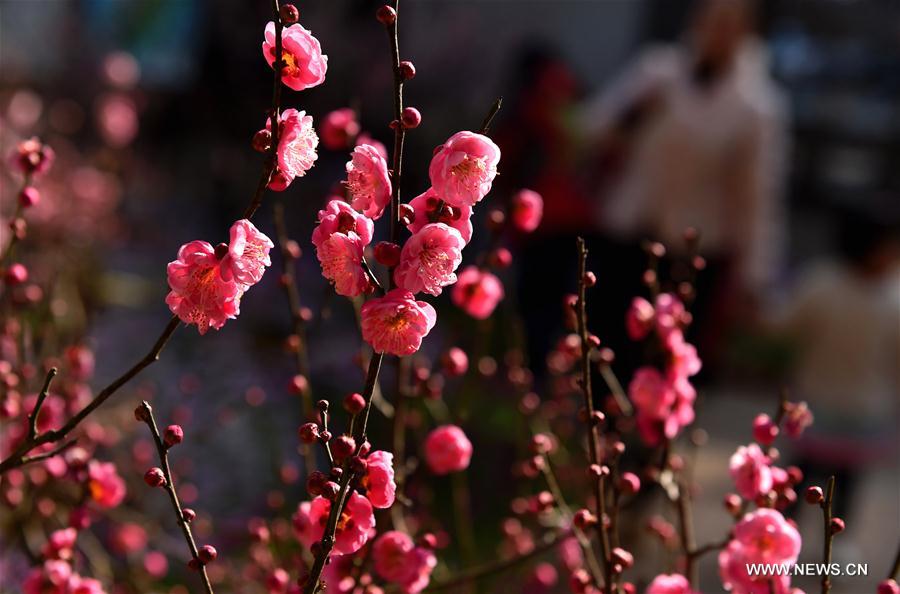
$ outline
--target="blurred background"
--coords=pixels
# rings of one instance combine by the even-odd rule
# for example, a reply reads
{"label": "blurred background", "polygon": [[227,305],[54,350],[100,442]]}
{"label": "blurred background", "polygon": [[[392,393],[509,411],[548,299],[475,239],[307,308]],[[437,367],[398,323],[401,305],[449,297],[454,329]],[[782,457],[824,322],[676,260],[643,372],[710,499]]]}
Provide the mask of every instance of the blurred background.
{"label": "blurred background", "polygon": [[[432,149],[458,129],[476,129],[496,96],[505,101],[491,131],[504,155],[490,201],[500,205],[523,186],[540,192],[545,200],[544,224],[533,236],[516,238],[515,264],[505,277],[508,296],[489,324],[515,328],[538,389],[547,378],[545,359],[563,332],[561,301],[575,287],[575,235],[585,235],[599,283],[591,304],[592,329],[617,353],[615,369],[624,382],[637,363],[623,329],[624,312],[633,295],[643,294],[644,239],[661,240],[677,260],[685,227],[697,227],[707,268],[700,274],[693,337],[704,361],[696,425],[709,433],[696,461],[699,542],[717,540],[731,521],[719,503],[732,486],[725,469],[736,446],[751,439],[750,421],[758,411],[774,412],[781,387],[810,405],[817,420],[804,439],[781,452],[785,463],[799,464],[813,482],[837,472],[838,502],[849,529],[837,542],[836,560],[869,563],[870,577],[836,582],[835,593],[870,592],[890,567],[900,526],[900,268],[900,4],[893,0],[796,0],[693,2],[685,0],[485,1],[406,0],[402,3],[401,54],[415,63],[418,75],[405,88],[406,103],[421,109],[424,124],[407,139],[403,196],[424,192]],[[141,356],[167,318],[165,267],[182,243],[198,238],[218,244],[254,190],[262,159],[249,146],[270,102],[271,74],[259,50],[270,4],[264,1],[222,3],[128,0],[61,2],[1,1],[0,6],[0,142],[5,156],[19,139],[39,135],[58,152],[58,165],[44,182],[30,242],[45,248],[31,269],[51,289],[50,314],[96,351],[98,386]],[[181,492],[213,525],[219,551],[241,550],[249,517],[288,515],[304,496],[295,444],[300,405],[285,387],[294,371],[283,346],[290,315],[273,273],[244,299],[240,321],[201,339],[192,329],[181,330],[161,360],[122,401],[151,395],[161,416],[183,423],[189,436],[177,468],[190,477]],[[306,110],[318,120],[334,108],[353,107],[368,134],[390,146],[391,83],[387,42],[373,15],[377,2],[298,3],[302,23],[319,38],[330,62],[326,84],[299,94],[285,89],[284,106]],[[361,346],[351,307],[330,294],[308,242],[317,211],[342,177],[347,153],[320,148],[317,167],[282,194],[291,233],[305,251],[298,268],[302,301],[315,315],[310,327],[313,390],[334,401],[361,384],[347,353]],[[490,452],[470,470],[473,486],[495,478],[516,456],[515,396],[485,383],[444,393],[451,409],[456,397],[491,405],[471,420],[473,441]],[[501,538],[499,519],[520,487],[512,480],[475,493],[476,542],[481,557],[491,555]],[[431,354],[470,341],[483,327],[453,310],[443,295],[442,320],[424,348]],[[811,543],[802,560],[819,560],[820,518],[809,509],[796,509],[801,532]],[[140,439],[128,439],[131,450],[110,448],[123,472],[149,456]],[[111,444],[132,426],[130,404],[104,417]],[[144,497],[137,486],[130,497],[161,519],[169,513],[162,497]],[[702,563],[702,591],[720,591],[713,555]],[[3,172],[3,220],[14,210],[17,182]],[[157,549],[180,551],[177,533],[150,535]],[[502,361],[506,345],[502,337],[488,344],[486,354]],[[471,257],[487,242],[478,213]],[[271,209],[265,206],[256,224],[272,236]]]}

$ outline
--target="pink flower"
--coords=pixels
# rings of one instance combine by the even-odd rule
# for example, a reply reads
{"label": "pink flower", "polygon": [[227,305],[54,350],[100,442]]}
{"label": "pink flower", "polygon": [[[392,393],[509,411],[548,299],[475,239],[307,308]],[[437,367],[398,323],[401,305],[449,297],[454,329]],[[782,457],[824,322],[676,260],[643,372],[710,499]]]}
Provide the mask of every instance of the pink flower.
{"label": "pink flower", "polygon": [[647,588],[645,594],[699,594],[691,588],[688,580],[685,576],[678,574],[660,574],[654,578]]}
{"label": "pink flower", "polygon": [[399,356],[410,355],[418,350],[424,337],[430,332],[436,321],[436,312],[430,304],[422,301],[416,301],[413,294],[398,287],[388,292],[385,296],[368,300],[361,309],[363,339],[371,345],[376,352],[393,354]]}
{"label": "pink flower", "polygon": [[44,562],[43,566],[32,569],[22,584],[22,594],[68,594],[67,587],[72,577],[72,569],[68,562],[58,560],[49,560]]}
{"label": "pink flower", "polygon": [[351,196],[351,203],[354,208],[372,219],[378,219],[391,199],[392,188],[386,161],[376,148],[370,145],[363,144],[355,147],[351,159],[346,165],[346,170],[348,175],[346,184]]}
{"label": "pink flower", "polygon": [[632,301],[630,306],[626,314],[626,329],[629,336],[632,340],[640,340],[646,337],[652,327],[655,314],[653,306],[645,299],[636,296]]}
{"label": "pink flower", "polygon": [[767,494],[773,488],[773,478],[769,458],[765,455],[757,444],[752,444],[748,446],[740,446],[732,456],[729,463],[730,474],[735,483],[736,488],[741,497],[753,501],[757,496]]}
{"label": "pink flower", "polygon": [[696,396],[694,388],[686,378],[666,378],[654,367],[645,366],[638,369],[629,385],[629,395],[637,410],[637,427],[642,438],[649,445],[656,445],[663,437],[674,439],[682,429],[694,421],[694,411],[693,406]]}
{"label": "pink flower", "polygon": [[533,232],[540,224],[543,212],[543,200],[539,193],[526,189],[522,189],[513,196],[510,208],[510,212],[512,223],[521,231],[528,233]]}
{"label": "pink flower", "polygon": [[454,272],[463,259],[461,251],[465,246],[465,242],[457,230],[442,223],[433,223],[425,226],[408,239],[402,249],[399,265],[394,269],[394,279],[398,286],[414,293],[422,291],[435,296],[440,295],[443,287],[455,283],[457,278]]}
{"label": "pink flower", "polygon": [[387,161],[389,157],[387,149],[383,143],[373,138],[364,131],[357,136],[355,146],[370,145],[377,151],[379,155]]}
{"label": "pink flower", "polygon": [[459,232],[465,243],[470,242],[473,231],[473,226],[471,222],[472,207],[468,205],[457,207],[445,206],[439,209],[440,201],[433,188],[429,188],[426,192],[412,199],[409,204],[414,208],[414,221],[406,227],[412,233],[416,233],[430,223],[443,223],[455,229]]}
{"label": "pink flower", "polygon": [[674,400],[674,396],[664,378],[657,369],[649,366],[643,366],[636,371],[629,385],[629,396],[638,411],[656,417],[664,417]]}
{"label": "pink flower", "polygon": [[9,161],[11,168],[18,171],[24,175],[32,175],[36,176],[45,173],[51,166],[55,159],[55,153],[51,147],[42,143],[36,136],[19,142],[16,147],[9,156]]}
{"label": "pink flower", "polygon": [[269,253],[274,246],[273,242],[247,219],[243,219],[234,223],[230,230],[230,241],[227,254],[220,260],[221,274],[222,278],[227,281],[232,279],[246,286],[250,286],[258,282],[262,277],[266,268],[272,264]]}
{"label": "pink flower", "polygon": [[372,548],[375,570],[378,575],[387,581],[398,584],[406,594],[416,594],[424,589],[430,581],[430,575],[436,564],[436,558],[430,550],[415,546],[411,538],[407,535],[398,531],[389,531],[382,534],[376,541]]}
{"label": "pink flower", "polygon": [[312,545],[317,539],[315,535],[319,529],[313,527],[311,516],[312,503],[308,501],[304,501],[299,504],[296,512],[292,517],[293,528],[298,539],[301,543],[308,547]]}
{"label": "pink flower", "polygon": [[503,285],[497,277],[490,272],[484,271],[475,266],[467,266],[458,276],[458,281],[452,292],[452,301],[475,319],[485,319],[490,316],[504,295]]}
{"label": "pink flower", "polygon": [[442,475],[463,470],[467,468],[470,462],[473,450],[472,444],[460,427],[453,425],[443,425],[433,430],[427,437],[425,443],[425,457],[429,467],[434,474]]}
{"label": "pink flower", "polygon": [[[269,188],[275,191],[284,191],[295,178],[304,176],[307,171],[311,169],[317,159],[317,147],[319,140],[313,127],[313,118],[304,112],[291,108],[282,111],[279,123],[277,158],[277,167],[269,183]],[[271,130],[271,117],[266,122],[266,128]]]}
{"label": "pink flower", "polygon": [[322,142],[328,149],[335,150],[342,150],[348,147],[350,141],[358,136],[360,131],[360,126],[356,118],[356,114],[354,110],[349,108],[341,108],[329,112],[322,121],[320,125],[320,133]]}
{"label": "pink flower", "polygon": [[800,534],[777,510],[766,508],[762,508],[746,515],[736,526],[733,533],[734,537],[720,554],[718,559],[720,574],[724,586],[734,594],[768,594],[771,582],[775,586],[774,591],[778,594],[787,594],[790,589],[790,576],[782,576],[774,579],[770,576],[759,575],[749,576],[747,564],[792,564],[796,562],[801,546]]}
{"label": "pink flower", "polygon": [[655,304],[657,329],[661,337],[665,340],[669,333],[674,330],[680,329],[686,313],[684,306],[678,297],[670,293],[662,293],[657,296]]}
{"label": "pink flower", "polygon": [[98,580],[91,578],[85,578],[77,575],[73,575],[68,584],[66,594],[106,594],[106,593],[102,585]]}
{"label": "pink flower", "polygon": [[806,402],[795,403],[791,402],[787,407],[784,424],[785,431],[788,436],[795,439],[800,437],[806,428],[812,425],[814,418]]}
{"label": "pink flower", "polygon": [[136,552],[144,549],[147,544],[147,534],[145,529],[140,525],[132,522],[128,522],[117,526],[113,529],[110,540],[113,550],[121,554],[127,554]]}
{"label": "pink flower", "polygon": [[322,242],[316,251],[322,270],[322,275],[333,283],[336,291],[339,295],[354,297],[367,292],[370,287],[369,279],[362,266],[364,244],[354,232],[347,234],[335,233]]}
{"label": "pink flower", "polygon": [[665,339],[665,344],[670,354],[669,373],[670,377],[677,378],[686,378],[697,374],[702,369],[702,364],[697,354],[696,348],[691,344],[685,341],[681,330],[676,328],[668,332]]}
{"label": "pink flower", "polygon": [[326,204],[325,208],[318,212],[318,225],[312,235],[312,242],[317,248],[334,233],[348,234],[352,232],[359,237],[363,245],[367,245],[371,242],[374,230],[373,221],[364,215],[357,212],[347,203],[339,199],[333,199]]}
{"label": "pink flower", "polygon": [[81,345],[72,345],[66,348],[64,355],[69,375],[73,378],[80,381],[85,381],[91,378],[94,372],[95,364],[95,359],[94,354],[88,347]]}
{"label": "pink flower", "polygon": [[[346,505],[338,521],[335,537],[334,552],[340,555],[350,554],[354,553],[364,546],[375,526],[375,520],[372,506],[368,499],[352,491],[348,496]],[[308,513],[304,518],[299,509],[294,518],[294,525],[302,542],[309,544],[322,540],[332,502],[320,496],[309,502]]]}
{"label": "pink flower", "polygon": [[396,485],[394,481],[393,455],[389,452],[379,450],[370,453],[366,459],[367,465],[366,474],[361,481],[366,490],[366,495],[374,507],[384,509],[392,506],[395,498]]}
{"label": "pink flower", "polygon": [[[324,81],[327,68],[327,56],[323,55],[319,41],[299,23],[282,29],[282,58],[284,65],[282,69],[282,82],[290,88],[298,91],[317,86]],[[276,57],[275,23],[269,22],[265,29],[265,40],[262,47],[264,56],[269,65],[273,67]]]}
{"label": "pink flower", "polygon": [[88,464],[88,485],[91,497],[100,507],[111,508],[118,506],[126,496],[126,487],[122,478],[118,475],[115,464],[108,462],[104,463],[93,460]]}
{"label": "pink flower", "polygon": [[77,533],[76,529],[70,527],[52,532],[41,552],[44,558],[49,559],[57,559],[68,560],[72,559],[74,546],[77,539]]}
{"label": "pink flower", "polygon": [[235,319],[239,313],[240,300],[245,287],[234,280],[226,281],[221,277],[219,263],[214,249],[208,242],[196,240],[182,246],[179,250],[177,259],[169,263],[167,269],[168,282],[171,290],[166,299],[171,311],[179,317],[184,323],[197,325],[200,335],[205,334],[209,328],[220,329],[228,319]]}
{"label": "pink flower", "polygon": [[493,180],[497,173],[497,165],[500,159],[500,150],[491,139],[483,135],[466,131],[462,131],[453,135],[441,146],[436,149],[429,168],[429,174],[433,188],[439,197],[452,206],[472,206],[481,200],[490,191]]}

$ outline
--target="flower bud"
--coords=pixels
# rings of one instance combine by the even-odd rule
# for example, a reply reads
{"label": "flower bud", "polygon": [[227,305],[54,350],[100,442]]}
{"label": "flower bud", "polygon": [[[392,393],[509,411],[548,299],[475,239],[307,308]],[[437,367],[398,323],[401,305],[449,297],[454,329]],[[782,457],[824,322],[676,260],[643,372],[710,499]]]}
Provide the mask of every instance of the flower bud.
{"label": "flower bud", "polygon": [[166,478],[161,468],[157,467],[152,467],[144,474],[144,480],[147,485],[151,487],[163,487],[166,483]]}
{"label": "flower bud", "polygon": [[401,77],[405,80],[409,80],[413,78],[416,74],[416,70],[414,65],[411,61],[405,60],[400,62],[400,71]]}
{"label": "flower bud", "polygon": [[813,505],[821,505],[824,501],[824,494],[822,488],[818,486],[811,486],[806,489],[805,495],[805,500],[808,504]]}
{"label": "flower bud", "polygon": [[309,384],[308,380],[303,374],[296,374],[291,379],[288,385],[288,390],[291,394],[300,395],[304,393],[308,390]]}
{"label": "flower bud", "polygon": [[530,449],[534,454],[545,454],[551,452],[553,449],[554,444],[552,438],[545,434],[537,434],[532,437]]}
{"label": "flower bud", "polygon": [[182,517],[185,522],[189,523],[193,522],[196,517],[196,513],[193,509],[189,508],[184,508],[182,511]]}
{"label": "flower bud", "polygon": [[148,422],[150,419],[150,413],[152,409],[149,404],[144,403],[134,409],[134,416],[137,421],[142,422]]}
{"label": "flower bud", "polygon": [[843,519],[836,517],[831,519],[830,526],[831,534],[835,535],[844,531],[845,527],[845,523]]}
{"label": "flower bud", "polygon": [[411,107],[407,107],[403,109],[401,116],[401,121],[404,127],[404,128],[411,129],[417,128],[421,124],[422,116],[418,109]]}
{"label": "flower bud", "polygon": [[629,472],[624,472],[619,479],[619,487],[623,494],[630,495],[636,494],[640,489],[641,484],[639,478],[636,474]]}
{"label": "flower bud", "polygon": [[38,190],[31,186],[23,188],[18,197],[20,206],[24,208],[28,208],[38,204],[41,196]]}
{"label": "flower bud", "polygon": [[316,406],[317,407],[319,411],[323,413],[328,412],[329,408],[329,404],[328,400],[322,399],[321,399],[317,401]]}
{"label": "flower bud", "polygon": [[355,415],[363,411],[366,405],[366,401],[362,395],[358,393],[351,393],[344,399],[343,404],[344,409],[351,414]]}
{"label": "flower bud", "polygon": [[779,428],[767,414],[760,414],[753,420],[753,437],[760,445],[769,446],[774,442],[779,432]]}
{"label": "flower bud", "polygon": [[426,533],[418,537],[417,542],[419,546],[430,549],[436,549],[438,542],[437,537],[432,533]]}
{"label": "flower bud", "polygon": [[184,438],[184,433],[182,427],[176,424],[172,424],[167,427],[164,433],[164,442],[166,446],[170,448],[182,442]]}
{"label": "flower bud", "polygon": [[584,275],[583,280],[585,287],[592,287],[596,285],[597,279],[595,274],[591,271],[586,271]]}
{"label": "flower bud", "polygon": [[5,284],[12,286],[19,285],[26,282],[28,279],[28,271],[26,267],[20,263],[12,263],[6,270],[4,277]]}
{"label": "flower bud", "polygon": [[893,579],[886,579],[879,583],[877,589],[877,594],[900,594],[900,585]]}
{"label": "flower bud", "polygon": [[399,206],[399,216],[401,224],[408,226],[412,224],[415,220],[415,212],[412,206],[408,204],[404,203]]}
{"label": "flower bud", "polygon": [[393,7],[387,5],[383,5],[377,10],[376,15],[377,20],[386,26],[392,25],[396,22],[397,14]]}
{"label": "flower bud", "polygon": [[322,494],[323,488],[328,479],[326,475],[320,471],[314,471],[309,474],[306,483],[306,489],[310,496],[314,497]]}
{"label": "flower bud", "polygon": [[287,26],[293,25],[299,21],[299,12],[295,5],[291,4],[284,4],[279,9],[279,15],[282,23]]}
{"label": "flower bud", "polygon": [[620,565],[625,569],[627,569],[633,566],[634,560],[632,554],[626,550],[620,547],[616,547],[610,553],[612,561]]}
{"label": "flower bud", "polygon": [[336,438],[331,445],[332,454],[337,462],[340,462],[353,454],[356,448],[355,440],[350,436],[345,434]]}
{"label": "flower bud", "polygon": [[580,529],[584,530],[596,524],[597,520],[596,516],[586,509],[578,509],[573,516],[573,524]]}
{"label": "flower bud", "polygon": [[327,481],[322,485],[321,494],[322,496],[331,501],[335,499],[339,493],[340,487],[337,482],[331,481]]}
{"label": "flower bud", "polygon": [[201,562],[197,559],[193,558],[188,561],[188,567],[193,571],[199,571],[202,566]]}
{"label": "flower bud", "polygon": [[395,243],[387,241],[381,241],[375,245],[374,253],[376,261],[385,266],[392,267],[396,266],[400,262],[401,247]]}
{"label": "flower bud", "polygon": [[210,563],[216,560],[217,556],[217,550],[213,546],[209,545],[203,545],[198,551],[198,557],[201,563],[205,565]]}
{"label": "flower bud", "polygon": [[349,466],[352,472],[359,475],[364,474],[367,470],[367,462],[364,458],[357,456],[350,457]]}
{"label": "flower bud", "polygon": [[251,145],[253,149],[259,152],[266,152],[271,148],[272,134],[268,129],[262,129],[255,133],[251,142]]}
{"label": "flower bud", "polygon": [[491,251],[488,257],[490,265],[499,269],[504,269],[509,267],[512,262],[512,254],[508,249],[501,247]]}
{"label": "flower bud", "polygon": [[723,503],[726,509],[730,514],[735,515],[739,513],[741,509],[742,503],[741,497],[733,493],[731,493],[725,496]]}
{"label": "flower bud", "polygon": [[320,437],[319,428],[317,424],[310,422],[302,425],[298,431],[300,440],[304,443],[309,444],[315,443]]}

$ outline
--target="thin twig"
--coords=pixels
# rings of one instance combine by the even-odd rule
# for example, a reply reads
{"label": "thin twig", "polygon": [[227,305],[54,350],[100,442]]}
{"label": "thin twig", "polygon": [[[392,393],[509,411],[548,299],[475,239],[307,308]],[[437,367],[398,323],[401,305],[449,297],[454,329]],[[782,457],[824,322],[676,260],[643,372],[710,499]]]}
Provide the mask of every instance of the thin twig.
{"label": "thin twig", "polygon": [[140,407],[142,420],[146,423],[150,430],[156,446],[161,466],[165,479],[163,487],[169,496],[179,526],[184,536],[192,557],[197,563],[207,594],[214,594],[205,566],[199,559],[199,551],[188,522],[185,518],[170,469],[167,453],[168,449],[162,439],[150,405],[147,401],[142,401]]}
{"label": "thin twig", "polygon": [[682,551],[685,556],[685,575],[693,587],[697,581],[695,562],[698,556],[690,553],[696,550],[696,545],[694,536],[693,521],[690,495],[687,486],[683,481],[678,484],[678,496],[676,502],[677,509],[680,526],[680,539]]}
{"label": "thin twig", "polygon": [[493,120],[501,108],[503,97],[498,97],[483,120],[480,129],[480,134],[486,135],[489,131],[492,124]]}
{"label": "thin twig", "polygon": [[443,581],[434,583],[427,587],[423,592],[434,592],[448,589],[486,577],[502,573],[536,557],[552,549],[568,536],[568,532],[558,532],[528,552],[508,558],[493,561],[461,571],[455,572],[453,578]]}
{"label": "thin twig", "polygon": [[[835,487],[835,476],[831,475],[828,479],[825,498],[822,503],[824,531],[823,556],[824,566],[827,568],[831,563],[834,532],[831,525],[833,516],[833,502]],[[825,571],[822,578],[821,585],[821,590],[822,594],[828,594],[831,588],[831,581],[829,573]]]}
{"label": "thin twig", "polygon": [[57,367],[51,367],[48,371],[42,388],[37,398],[33,409],[29,417],[29,429],[27,439],[33,440],[38,434],[38,418],[43,404],[49,393],[50,386],[58,371]]}

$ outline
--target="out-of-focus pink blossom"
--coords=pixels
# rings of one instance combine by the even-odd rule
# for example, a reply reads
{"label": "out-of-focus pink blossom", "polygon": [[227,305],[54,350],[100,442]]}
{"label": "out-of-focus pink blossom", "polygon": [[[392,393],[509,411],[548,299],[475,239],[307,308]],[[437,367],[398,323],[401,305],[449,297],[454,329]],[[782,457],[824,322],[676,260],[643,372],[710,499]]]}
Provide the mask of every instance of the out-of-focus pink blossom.
{"label": "out-of-focus pink blossom", "polygon": [[429,174],[432,185],[439,198],[453,206],[475,205],[490,191],[500,158],[500,150],[491,138],[464,130],[453,135],[441,146],[436,149],[429,168]]}
{"label": "out-of-focus pink blossom", "polygon": [[636,371],[629,385],[629,394],[637,410],[637,426],[642,439],[649,445],[657,445],[663,437],[673,439],[686,426],[693,422],[695,416],[693,406],[696,396],[694,388],[686,378],[680,377],[674,379],[665,377],[656,368],[645,366]]}
{"label": "out-of-focus pink blossom", "polygon": [[[372,505],[368,499],[355,492],[350,492],[344,510],[339,518],[335,535],[334,553],[344,555],[355,553],[368,541],[375,526],[375,520]],[[322,538],[332,503],[326,498],[319,496],[312,500],[306,508],[302,505],[294,517],[294,526],[300,540],[308,545],[318,541]]]}
{"label": "out-of-focus pink blossom", "polygon": [[379,218],[390,201],[392,189],[386,161],[375,147],[363,144],[355,147],[350,161],[346,163],[347,179],[346,184],[351,197],[351,205],[358,211],[373,219]]}
{"label": "out-of-focus pink blossom", "polygon": [[436,564],[436,558],[431,551],[422,547],[417,547],[409,536],[399,531],[389,531],[384,533],[378,538],[373,546],[372,551],[376,573],[385,580],[399,585],[403,592],[407,594],[418,594],[428,585],[431,573]]}
{"label": "out-of-focus pink blossom", "polygon": [[806,402],[800,402],[798,403],[788,403],[784,421],[784,428],[787,435],[792,438],[799,438],[807,427],[813,424],[814,418]]}
{"label": "out-of-focus pink blossom", "polygon": [[363,245],[367,245],[371,242],[374,230],[373,221],[363,214],[359,213],[343,200],[333,199],[328,202],[324,208],[318,212],[318,225],[312,235],[312,242],[317,248],[334,233],[348,234],[352,231],[359,237]]}
{"label": "out-of-focus pink blossom", "polygon": [[686,312],[683,304],[679,298],[671,293],[662,293],[657,296],[655,303],[655,307],[657,330],[664,341],[672,330],[680,329]]}
{"label": "out-of-focus pink blossom", "polygon": [[699,594],[691,588],[689,581],[685,576],[678,574],[660,574],[655,577],[648,586],[645,594]]}
{"label": "out-of-focus pink blossom", "polygon": [[67,585],[66,594],[106,594],[106,593],[100,581],[92,578],[87,578],[76,575],[73,575],[70,579]]}
{"label": "out-of-focus pink blossom", "polygon": [[543,200],[539,193],[526,189],[522,189],[513,196],[510,208],[510,215],[513,225],[521,231],[528,233],[535,231],[540,224],[543,213]]}
{"label": "out-of-focus pink blossom", "polygon": [[163,553],[156,551],[150,551],[145,554],[143,560],[143,567],[148,574],[155,578],[159,578],[165,575],[168,571],[168,561],[166,557]]}
{"label": "out-of-focus pink blossom", "polygon": [[269,253],[274,246],[273,242],[247,219],[241,219],[233,224],[230,230],[230,239],[227,253],[220,262],[221,277],[226,281],[235,280],[243,285],[250,286],[260,281],[267,267],[271,265]]}
{"label": "out-of-focus pink blossom", "polygon": [[128,522],[123,524],[115,526],[112,531],[110,540],[113,550],[121,554],[127,554],[136,552],[144,549],[147,544],[147,534],[145,529],[138,524],[132,522]]}
{"label": "out-of-focus pink blossom", "polygon": [[394,481],[393,454],[382,450],[378,450],[369,454],[366,459],[367,465],[366,473],[361,482],[366,490],[366,495],[374,507],[383,509],[392,506],[395,499],[396,485]]}
{"label": "out-of-focus pink blossom", "polygon": [[441,294],[442,288],[456,282],[455,270],[462,261],[462,250],[465,246],[465,242],[457,230],[442,223],[432,223],[425,226],[408,239],[402,248],[399,265],[394,269],[394,279],[398,286],[414,293],[422,291],[436,296]]}
{"label": "out-of-focus pink blossom", "polygon": [[765,455],[757,444],[751,444],[747,446],[740,446],[730,459],[729,466],[730,475],[734,481],[738,494],[745,499],[753,501],[757,496],[767,494],[773,488],[773,480],[769,457]]}
{"label": "out-of-focus pink blossom", "polygon": [[461,428],[454,425],[443,425],[430,432],[425,442],[425,458],[431,471],[436,474],[442,475],[460,471],[466,469],[469,465],[473,451],[473,446]]}
{"label": "out-of-focus pink blossom", "polygon": [[418,350],[424,337],[429,333],[436,321],[436,312],[430,304],[416,300],[411,292],[398,288],[390,291],[383,297],[369,299],[361,308],[362,328],[363,339],[371,345],[376,352],[386,353],[402,356],[410,355]]}
{"label": "out-of-focus pink blossom", "polygon": [[640,340],[646,337],[653,326],[655,311],[652,305],[646,299],[639,297],[635,297],[632,301],[630,306],[626,314],[626,329],[629,336],[632,340]]}
{"label": "out-of-focus pink blossom", "polygon": [[495,275],[487,271],[482,270],[475,266],[468,266],[462,270],[458,276],[458,280],[452,291],[452,302],[476,319],[486,319],[491,315],[499,302],[504,296],[503,285]]}
{"label": "out-of-focus pink blossom", "polygon": [[179,250],[177,259],[169,263],[167,270],[168,281],[171,291],[165,299],[170,308],[184,323],[196,325],[200,334],[204,334],[211,328],[220,329],[228,319],[235,319],[239,313],[240,300],[245,287],[234,279],[228,280],[223,279],[220,273],[220,263],[212,246],[204,241],[195,240],[182,246]]}
{"label": "out-of-focus pink blossom", "polygon": [[120,505],[126,494],[126,487],[123,479],[118,475],[115,464],[111,462],[100,462],[93,459],[88,466],[88,485],[91,497],[100,506],[106,508],[112,508]]}
{"label": "out-of-focus pink blossom", "polygon": [[[290,88],[298,91],[317,86],[324,81],[327,69],[327,56],[323,55],[320,43],[309,31],[298,23],[282,29],[282,82]],[[269,65],[273,67],[276,59],[276,40],[275,26],[274,22],[269,22],[265,29],[265,39],[262,47],[264,56]]]}
{"label": "out-of-focus pink blossom", "polygon": [[54,559],[71,560],[73,556],[73,552],[77,536],[77,529],[69,527],[64,529],[56,530],[50,534],[48,541],[42,549],[41,553],[45,559]]}
{"label": "out-of-focus pink blossom", "polygon": [[433,188],[429,188],[426,192],[412,199],[409,204],[414,208],[414,219],[407,227],[411,233],[415,233],[431,223],[443,223],[455,229],[459,232],[465,243],[470,242],[473,231],[473,226],[471,222],[472,207],[467,205],[452,208],[448,205],[442,205]]}
{"label": "out-of-focus pink blossom", "polygon": [[763,508],[746,515],[734,528],[732,541],[720,552],[718,560],[720,575],[724,586],[734,594],[766,594],[770,592],[770,584],[774,585],[775,594],[787,594],[790,590],[790,576],[780,576],[776,577],[760,574],[749,576],[748,564],[795,564],[801,548],[801,537],[796,528],[783,517],[781,513],[773,509]]}
{"label": "out-of-focus pink blossom", "polygon": [[68,374],[74,379],[81,381],[89,380],[93,376],[95,365],[95,359],[93,351],[89,348],[83,345],[72,345],[67,347],[64,353]]}
{"label": "out-of-focus pink blossom", "polygon": [[[313,118],[304,112],[291,108],[283,110],[280,116],[277,155],[277,165],[269,184],[269,188],[276,191],[284,191],[295,178],[304,176],[307,171],[312,168],[318,156],[316,151],[319,140],[313,126]],[[266,129],[271,130],[271,117],[266,122]]]}
{"label": "out-of-focus pink blossom", "polygon": [[320,126],[320,135],[323,145],[327,148],[333,150],[342,150],[347,148],[352,140],[358,136],[360,131],[360,126],[356,118],[356,114],[354,110],[349,108],[341,108],[329,112],[322,120]]}
{"label": "out-of-focus pink blossom", "polygon": [[691,344],[685,341],[682,331],[678,329],[673,329],[666,336],[665,343],[670,355],[669,372],[670,377],[677,378],[686,378],[697,374],[703,366],[697,354],[696,348]]}
{"label": "out-of-focus pink blossom", "polygon": [[121,93],[114,93],[102,97],[97,104],[97,119],[101,135],[106,143],[116,148],[125,147],[133,141],[139,131],[139,119],[136,105],[130,97]]}
{"label": "out-of-focus pink blossom", "polygon": [[45,173],[51,166],[55,159],[55,153],[51,147],[43,143],[36,137],[19,142],[10,155],[9,160],[10,166],[15,170],[24,175],[31,175],[36,176]]}
{"label": "out-of-focus pink blossom", "polygon": [[370,281],[362,265],[364,245],[361,240],[354,232],[348,234],[334,233],[318,246],[316,252],[321,265],[323,276],[333,283],[336,292],[340,295],[354,297],[369,291]]}

